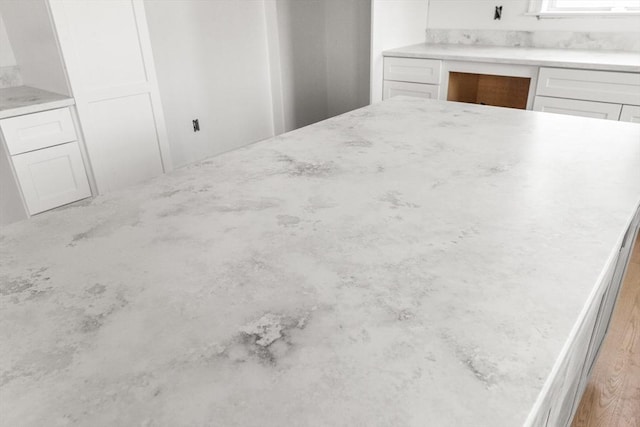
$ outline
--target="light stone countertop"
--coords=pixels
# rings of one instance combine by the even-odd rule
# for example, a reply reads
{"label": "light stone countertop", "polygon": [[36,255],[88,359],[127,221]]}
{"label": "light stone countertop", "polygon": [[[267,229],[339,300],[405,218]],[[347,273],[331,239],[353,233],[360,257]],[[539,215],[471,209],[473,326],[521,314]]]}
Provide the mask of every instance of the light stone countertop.
{"label": "light stone countertop", "polygon": [[538,48],[528,47],[511,47],[449,44],[431,44],[422,43],[384,51],[382,55],[390,57],[407,57],[480,62],[485,62],[541,66],[631,72],[640,72],[640,52],[596,50]]}
{"label": "light stone countertop", "polygon": [[69,106],[74,104],[74,99],[68,96],[51,92],[28,86],[19,86],[0,89],[0,119],[10,117]]}
{"label": "light stone countertop", "polygon": [[522,426],[607,263],[616,250],[640,202],[640,125],[467,104],[398,97],[178,170],[138,186],[35,217],[0,229],[0,410],[3,425],[164,426]]}

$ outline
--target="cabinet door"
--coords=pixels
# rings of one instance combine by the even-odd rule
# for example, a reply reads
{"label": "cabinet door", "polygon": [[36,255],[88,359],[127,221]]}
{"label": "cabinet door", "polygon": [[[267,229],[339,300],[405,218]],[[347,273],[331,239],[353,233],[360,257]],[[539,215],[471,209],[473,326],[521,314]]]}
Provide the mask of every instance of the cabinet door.
{"label": "cabinet door", "polygon": [[438,99],[439,93],[439,85],[434,85],[413,83],[390,81],[384,81],[383,99],[388,99],[400,95],[410,96],[433,99]]}
{"label": "cabinet door", "polygon": [[620,117],[620,121],[632,122],[636,123],[640,123],[640,106],[623,105]]}
{"label": "cabinet door", "polygon": [[58,34],[63,55],[77,106],[80,122],[99,193],[124,187],[160,174],[170,168],[168,145],[143,4],[142,0],[96,0],[88,1],[66,0],[50,0],[51,12]]}
{"label": "cabinet door", "polygon": [[12,160],[22,193],[30,214],[34,214],[91,196],[91,193],[77,141],[69,143],[13,156]]}
{"label": "cabinet door", "polygon": [[617,121],[619,119],[622,105],[618,104],[613,104],[589,101],[536,96],[534,103],[533,110],[538,111],[554,113],[577,116],[613,120]]}

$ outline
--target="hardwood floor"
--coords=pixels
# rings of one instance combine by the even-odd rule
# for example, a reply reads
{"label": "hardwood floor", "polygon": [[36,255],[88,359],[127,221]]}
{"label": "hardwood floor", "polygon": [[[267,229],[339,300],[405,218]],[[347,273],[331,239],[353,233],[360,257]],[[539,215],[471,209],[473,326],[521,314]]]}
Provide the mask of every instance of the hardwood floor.
{"label": "hardwood floor", "polygon": [[573,427],[640,427],[640,236],[636,241],[635,247],[627,271],[608,333],[572,424]]}

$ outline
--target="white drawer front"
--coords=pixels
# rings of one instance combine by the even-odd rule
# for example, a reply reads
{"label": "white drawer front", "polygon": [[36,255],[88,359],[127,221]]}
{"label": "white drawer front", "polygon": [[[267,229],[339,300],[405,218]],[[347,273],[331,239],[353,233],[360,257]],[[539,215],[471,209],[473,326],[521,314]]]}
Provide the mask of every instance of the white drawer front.
{"label": "white drawer front", "polygon": [[550,68],[540,68],[536,95],[604,102],[640,105],[640,73],[630,73],[599,71],[566,69]]}
{"label": "white drawer front", "polygon": [[384,80],[388,80],[418,83],[439,84],[441,79],[441,61],[428,59],[414,58],[406,58],[384,57]]}
{"label": "white drawer front", "polygon": [[640,106],[623,105],[620,117],[620,121],[640,123]]}
{"label": "white drawer front", "polygon": [[83,162],[77,141],[53,147],[13,156],[12,159],[21,189],[30,214],[34,214],[85,198],[91,195]]}
{"label": "white drawer front", "polygon": [[622,106],[619,104],[614,104],[598,102],[576,100],[570,99],[552,98],[540,96],[536,96],[534,103],[533,110],[561,114],[602,119],[615,120],[619,119]]}
{"label": "white drawer front", "polygon": [[58,109],[4,119],[0,121],[0,128],[4,136],[10,154],[14,155],[73,141],[77,139],[73,121],[70,112],[68,108]]}
{"label": "white drawer front", "polygon": [[440,86],[436,85],[413,83],[390,81],[384,81],[383,94],[383,99],[386,99],[401,95],[418,97],[432,99],[438,99]]}

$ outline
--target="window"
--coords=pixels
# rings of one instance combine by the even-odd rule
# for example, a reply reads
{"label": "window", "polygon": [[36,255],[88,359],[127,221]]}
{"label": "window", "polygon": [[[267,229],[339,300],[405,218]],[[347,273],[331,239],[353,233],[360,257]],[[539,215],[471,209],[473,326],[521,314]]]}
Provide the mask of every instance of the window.
{"label": "window", "polygon": [[640,0],[531,0],[530,13],[541,17],[548,16],[583,16],[606,15],[623,15],[640,14]]}

